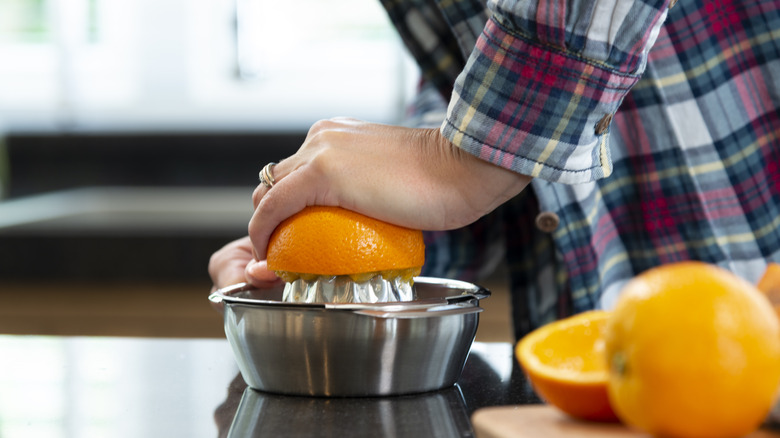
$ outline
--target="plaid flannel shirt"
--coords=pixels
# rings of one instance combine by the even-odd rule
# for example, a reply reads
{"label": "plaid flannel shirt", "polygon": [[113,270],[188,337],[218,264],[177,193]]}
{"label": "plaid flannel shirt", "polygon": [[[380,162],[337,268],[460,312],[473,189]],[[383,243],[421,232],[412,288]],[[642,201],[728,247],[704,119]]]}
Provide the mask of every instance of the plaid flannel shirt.
{"label": "plaid flannel shirt", "polygon": [[[457,231],[428,233],[425,274],[476,280],[504,260],[510,271],[516,332],[518,336],[553,319],[593,308],[611,308],[624,282],[641,271],[664,263],[692,259],[719,264],[754,282],[770,260],[780,262],[780,0],[682,0],[670,9],[668,0],[491,0],[487,6],[478,0],[382,0],[393,22],[421,68],[425,83],[410,123],[419,126],[440,125],[442,133],[459,147],[496,165],[535,177],[530,188],[474,224]],[[542,211],[560,221],[553,230],[541,231],[533,222]]]}

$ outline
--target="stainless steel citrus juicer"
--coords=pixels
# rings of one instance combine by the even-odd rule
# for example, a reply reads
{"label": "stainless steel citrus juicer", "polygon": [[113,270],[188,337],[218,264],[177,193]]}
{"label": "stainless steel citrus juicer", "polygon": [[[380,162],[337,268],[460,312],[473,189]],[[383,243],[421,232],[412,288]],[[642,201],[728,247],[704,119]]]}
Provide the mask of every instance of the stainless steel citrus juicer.
{"label": "stainless steel citrus juicer", "polygon": [[262,391],[292,395],[325,396],[379,396],[426,392],[454,385],[460,375],[477,331],[480,300],[489,297],[490,292],[480,286],[460,281],[422,277],[416,277],[412,286],[415,298],[411,301],[376,303],[317,303],[287,302],[283,300],[284,287],[260,290],[244,284],[239,284],[213,292],[209,297],[212,302],[223,304],[225,331],[242,375],[249,386]]}

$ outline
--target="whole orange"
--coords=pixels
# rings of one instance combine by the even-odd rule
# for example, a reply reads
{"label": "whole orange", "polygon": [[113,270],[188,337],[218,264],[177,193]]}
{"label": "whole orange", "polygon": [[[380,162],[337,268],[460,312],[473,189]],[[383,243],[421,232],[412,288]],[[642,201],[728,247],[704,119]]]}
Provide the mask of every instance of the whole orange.
{"label": "whole orange", "polygon": [[402,276],[410,278],[419,274],[425,258],[425,247],[421,231],[398,226],[338,207],[312,206],[305,209],[282,222],[274,231],[269,241],[267,256],[268,267],[287,281],[302,276],[326,276],[349,275],[358,279],[379,273],[388,276]]}
{"label": "whole orange", "polygon": [[606,329],[606,351],[609,370],[609,392],[611,404],[622,421],[657,436],[689,438],[700,437],[740,437],[759,427],[775,401],[780,383],[780,323],[769,302],[753,285],[722,268],[699,262],[680,262],[648,270],[632,279],[622,291]]}
{"label": "whole orange", "polygon": [[617,419],[609,403],[607,391],[607,368],[604,350],[604,332],[609,313],[604,311],[589,311],[544,325],[522,338],[518,343],[515,350],[517,358],[535,391],[543,400],[575,418],[596,421],[616,421]]}

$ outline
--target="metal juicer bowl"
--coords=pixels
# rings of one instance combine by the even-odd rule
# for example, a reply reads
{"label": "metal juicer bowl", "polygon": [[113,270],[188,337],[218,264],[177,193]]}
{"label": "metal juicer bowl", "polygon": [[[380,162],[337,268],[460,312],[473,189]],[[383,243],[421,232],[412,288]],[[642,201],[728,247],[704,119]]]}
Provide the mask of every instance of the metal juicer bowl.
{"label": "metal juicer bowl", "polygon": [[282,288],[259,290],[240,284],[216,291],[209,296],[212,302],[223,303],[225,332],[244,380],[254,389],[288,395],[348,397],[397,395],[425,392],[452,386],[460,376],[478,327],[479,300],[490,296],[490,291],[468,282],[422,277],[416,277],[414,284],[417,299],[413,301],[389,303],[291,303],[282,301]]}

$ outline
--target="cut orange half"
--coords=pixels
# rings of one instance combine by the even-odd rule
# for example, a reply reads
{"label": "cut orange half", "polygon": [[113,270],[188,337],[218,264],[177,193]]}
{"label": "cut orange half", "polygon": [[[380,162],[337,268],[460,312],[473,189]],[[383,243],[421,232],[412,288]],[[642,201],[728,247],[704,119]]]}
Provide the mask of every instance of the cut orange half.
{"label": "cut orange half", "polygon": [[310,206],[282,222],[273,233],[268,244],[267,265],[288,283],[300,278],[313,280],[320,276],[351,276],[353,281],[363,282],[380,273],[386,279],[399,277],[407,281],[420,274],[425,258],[425,247],[422,231],[402,227],[362,215],[356,212],[337,207]]}
{"label": "cut orange half", "polygon": [[606,311],[589,311],[571,317],[547,324],[528,334],[519,341],[515,350],[516,356],[535,391],[543,400],[575,418],[592,421],[618,421],[609,401],[607,388],[608,376],[604,344],[604,333],[610,313]]}

